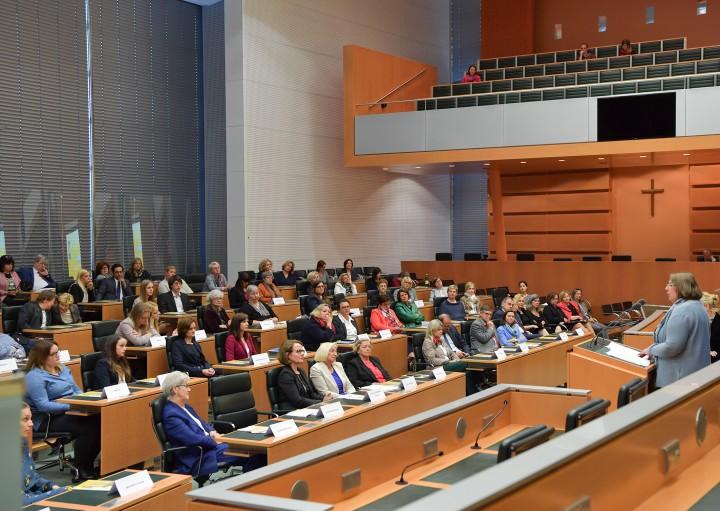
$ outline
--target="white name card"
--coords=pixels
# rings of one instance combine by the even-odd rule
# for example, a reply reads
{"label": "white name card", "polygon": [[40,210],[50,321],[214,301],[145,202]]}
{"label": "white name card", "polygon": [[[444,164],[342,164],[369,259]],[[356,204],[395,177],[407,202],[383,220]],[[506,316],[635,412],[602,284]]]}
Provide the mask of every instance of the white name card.
{"label": "white name card", "polygon": [[359,308],[351,308],[350,311],[351,316],[359,316],[362,314]]}
{"label": "white name card", "polygon": [[526,353],[530,350],[525,342],[519,342],[518,345],[521,351],[521,352]]}
{"label": "white name card", "polygon": [[370,404],[377,404],[385,401],[386,397],[384,392],[380,389],[371,389],[366,392],[368,396]]}
{"label": "white name card", "polygon": [[388,329],[383,329],[385,330],[380,330],[378,333],[381,339],[390,339],[392,336],[392,334],[390,330]]}
{"label": "white name card", "polygon": [[568,340],[568,336],[566,332],[560,332],[559,335],[559,339],[562,341],[566,341]]}
{"label": "white name card", "polygon": [[429,322],[427,321],[422,321],[421,324],[421,328],[428,328],[429,326]]}
{"label": "white name card", "polygon": [[153,483],[147,470],[144,470],[119,479],[114,482],[111,492],[112,493],[118,492],[121,498],[131,494],[152,489]]}
{"label": "white name card", "polygon": [[411,391],[417,389],[417,382],[414,376],[408,376],[410,377],[401,378],[400,381],[402,386],[404,390]]}
{"label": "white name card", "polygon": [[441,381],[445,379],[446,379],[446,372],[445,372],[443,367],[441,366],[433,369],[432,372],[433,375],[436,380]]}
{"label": "white name card", "polygon": [[501,348],[493,352],[497,356],[497,360],[504,360],[508,357],[507,356],[505,352],[504,349]]}
{"label": "white name card", "polygon": [[165,379],[169,373],[165,373],[163,374],[159,374],[156,376],[157,384],[161,386],[162,386],[163,383]]}
{"label": "white name card", "polygon": [[268,353],[266,352],[264,353],[257,354],[251,356],[252,364],[255,365],[261,365],[270,363],[270,359]]}
{"label": "white name card", "polygon": [[70,361],[70,355],[68,350],[60,350],[59,353],[59,361],[62,363],[66,363]]}
{"label": "white name card", "polygon": [[275,327],[275,323],[272,319],[268,319],[260,322],[260,328],[263,330],[267,330],[272,329]]}
{"label": "white name card", "polygon": [[285,300],[284,297],[275,297],[271,300],[273,301],[273,305],[283,305],[285,304]]}
{"label": "white name card", "polygon": [[207,334],[205,330],[196,330],[195,335],[194,337],[196,341],[203,340],[207,339]]}
{"label": "white name card", "polygon": [[272,433],[275,438],[284,438],[295,434],[299,431],[297,425],[293,419],[278,422],[270,425],[270,429]]}
{"label": "white name card", "polygon": [[39,510],[37,511],[50,511],[50,508],[49,507],[45,507],[43,508],[42,508]]}
{"label": "white name card", "polygon": [[581,336],[585,334],[584,329],[582,327],[578,327],[575,331],[577,334]]}
{"label": "white name card", "polygon": [[166,345],[166,337],[157,335],[159,336],[152,336],[150,339],[150,345],[153,347],[165,347]]}
{"label": "white name card", "polygon": [[340,402],[334,402],[320,407],[321,415],[326,419],[332,419],[344,416],[344,410]]}
{"label": "white name card", "polygon": [[9,359],[0,360],[0,372],[4,373],[6,372],[10,372],[14,371],[18,369],[16,359],[11,358]]}
{"label": "white name card", "polygon": [[424,306],[424,302],[425,301],[417,299],[419,300],[415,300],[415,302],[414,302],[417,307],[420,308]]}
{"label": "white name card", "polygon": [[370,338],[369,334],[363,333],[365,334],[358,334],[357,338],[359,342],[360,341],[366,341],[370,340]]}
{"label": "white name card", "polygon": [[118,384],[104,387],[102,393],[107,400],[112,400],[116,399],[130,395],[130,391],[126,383],[120,383]]}

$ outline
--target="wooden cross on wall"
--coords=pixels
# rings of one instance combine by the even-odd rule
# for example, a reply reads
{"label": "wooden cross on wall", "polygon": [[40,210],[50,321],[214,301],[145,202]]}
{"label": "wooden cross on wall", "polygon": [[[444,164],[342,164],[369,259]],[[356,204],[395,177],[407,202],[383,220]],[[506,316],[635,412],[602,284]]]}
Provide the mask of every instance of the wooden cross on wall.
{"label": "wooden cross on wall", "polygon": [[651,185],[650,189],[645,189],[641,190],[641,194],[650,194],[650,205],[651,217],[654,217],[655,207],[655,195],[658,194],[664,193],[664,189],[656,189],[654,183],[654,179],[651,179]]}

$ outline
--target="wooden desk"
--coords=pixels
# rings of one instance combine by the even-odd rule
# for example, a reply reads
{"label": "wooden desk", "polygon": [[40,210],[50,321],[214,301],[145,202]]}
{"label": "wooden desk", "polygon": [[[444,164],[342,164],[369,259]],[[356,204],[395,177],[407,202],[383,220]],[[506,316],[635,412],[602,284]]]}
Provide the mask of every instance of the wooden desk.
{"label": "wooden desk", "polygon": [[367,293],[358,293],[354,295],[347,295],[346,299],[350,304],[350,308],[358,308],[362,311],[366,307],[368,303],[367,298]]}
{"label": "wooden desk", "polygon": [[[147,460],[160,455],[160,449],[152,427],[152,417],[149,403],[162,393],[161,387],[141,387],[130,384],[131,388],[135,390],[130,396],[111,401],[104,399],[83,399],[82,395],[58,399],[58,402],[69,404],[73,410],[89,413],[99,413],[101,417],[101,441],[100,474],[104,475]],[[191,378],[190,383],[192,388],[190,402],[193,407],[202,418],[207,421],[208,380],[204,378]]]}
{"label": "wooden desk", "polygon": [[169,324],[170,328],[169,333],[175,330],[178,322],[181,318],[186,317],[191,319],[197,322],[197,313],[195,309],[191,310],[180,313],[175,312],[161,313],[159,317],[159,322],[163,322]]}
{"label": "wooden desk", "polygon": [[280,290],[283,297],[286,301],[298,299],[297,290],[295,286],[277,286]]}
{"label": "wooden desk", "polygon": [[[184,510],[189,499],[184,495],[192,489],[192,479],[189,475],[172,474],[152,471],[151,475],[155,480],[152,488],[146,491],[134,493],[124,498],[117,496],[107,495],[106,499],[102,504],[94,505],[83,504],[88,496],[93,497],[93,501],[99,496],[99,492],[88,490],[71,490],[62,494],[38,502],[22,509],[31,510],[46,508],[54,510],[95,511],[157,511],[169,509]],[[139,471],[135,470],[124,470],[109,477],[113,479],[126,476]]]}
{"label": "wooden desk", "polygon": [[247,331],[251,333],[259,352],[265,352],[280,347],[283,342],[287,339],[287,325],[284,323],[277,323],[274,329],[263,330],[258,327],[249,328]]}
{"label": "wooden desk", "polygon": [[301,315],[300,306],[299,300],[286,300],[286,304],[276,305],[270,304],[277,318],[281,321],[288,321],[296,318]]}
{"label": "wooden desk", "polygon": [[[469,364],[469,369],[495,369],[497,373],[497,383],[507,383],[548,386],[563,386],[567,380],[567,353],[572,350],[572,346],[578,343],[592,338],[593,334],[587,333],[582,336],[570,336],[567,341],[544,341],[540,338],[529,341],[530,345],[537,343],[541,343],[538,347],[531,347],[528,353],[514,352],[510,349],[506,350],[507,358],[502,361],[491,358],[492,354],[479,354],[462,359]],[[575,388],[589,388],[580,386]]]}
{"label": "wooden desk", "polygon": [[432,303],[425,303],[423,306],[418,308],[420,313],[422,313],[425,320],[426,321],[430,321],[435,318],[434,313],[434,308]]}
{"label": "wooden desk", "polygon": [[[403,334],[397,334],[388,339],[381,339],[378,337],[371,338],[372,350],[372,356],[378,357],[385,368],[394,379],[407,372],[408,368],[408,337]],[[340,352],[352,351],[353,344],[348,344],[338,343],[337,347]]]}
{"label": "wooden desk", "polygon": [[[647,379],[651,377],[656,369],[654,363],[646,367],[606,355],[607,349],[599,345],[593,346],[591,340],[574,345],[572,352],[567,354],[567,382],[569,387],[578,388],[586,388],[592,390],[594,397],[611,400],[611,410],[617,408],[617,401],[618,391],[621,386],[637,377]],[[640,351],[630,347],[636,351]]]}
{"label": "wooden desk", "polygon": [[271,437],[254,440],[234,437],[242,432],[231,433],[223,436],[223,441],[229,444],[231,451],[242,452],[260,452],[267,455],[270,464],[352,436],[366,431],[371,428],[387,424],[452,400],[465,396],[465,375],[461,373],[449,373],[446,379],[442,381],[432,380],[420,383],[415,391],[402,391],[387,395],[386,401],[375,405],[363,402],[348,406],[343,416],[334,420],[307,421],[296,419],[300,432],[290,437],[278,439]]}
{"label": "wooden desk", "polygon": [[652,344],[654,339],[654,333],[667,312],[666,310],[655,310],[648,318],[628,329],[622,334],[623,343],[636,349],[643,350]]}
{"label": "wooden desk", "polygon": [[[81,371],[80,356],[72,356],[71,361],[63,363],[70,371],[74,381],[81,389],[83,387],[82,380]],[[22,373],[9,372],[0,372],[0,378],[5,378],[11,376],[15,374],[20,374]],[[18,369],[23,372],[22,374],[24,375],[25,369],[25,365],[26,361],[18,361]]]}
{"label": "wooden desk", "polygon": [[364,279],[359,280],[354,282],[357,292],[360,293],[366,293],[366,287]]}
{"label": "wooden desk", "polygon": [[80,323],[72,326],[51,326],[44,329],[24,329],[22,332],[36,339],[51,339],[58,344],[61,350],[68,350],[71,355],[80,355],[93,352],[94,350],[92,342],[92,330],[89,324]]}
{"label": "wooden desk", "polygon": [[[195,299],[199,301],[198,305],[207,305],[207,296],[209,292],[205,291],[203,292],[198,292],[190,293],[188,296]],[[226,308],[230,308],[228,293],[227,290],[223,292],[223,306]]]}
{"label": "wooden desk", "polygon": [[78,304],[81,309],[95,310],[100,311],[100,320],[121,320],[125,319],[125,315],[122,301],[114,300],[101,300],[103,301],[90,302]]}
{"label": "wooden desk", "polygon": [[[135,377],[146,378],[156,377],[159,374],[164,374],[169,372],[169,368],[167,359],[166,348],[162,346],[158,347],[144,346],[128,346],[126,356],[130,362]],[[208,363],[215,364],[218,362],[215,347],[214,336],[211,336],[206,339],[197,341]]]}
{"label": "wooden desk", "polygon": [[[16,296],[16,297],[20,299],[24,299],[28,301],[35,301],[40,292],[40,290],[36,290],[38,291],[17,291]],[[47,288],[48,290],[53,289],[51,290],[55,290],[55,288]]]}

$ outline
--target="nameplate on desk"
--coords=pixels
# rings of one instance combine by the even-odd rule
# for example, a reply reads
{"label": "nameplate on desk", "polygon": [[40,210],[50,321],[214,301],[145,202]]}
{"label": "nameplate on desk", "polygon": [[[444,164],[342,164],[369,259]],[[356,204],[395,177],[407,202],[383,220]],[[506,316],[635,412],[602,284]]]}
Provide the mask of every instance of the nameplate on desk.
{"label": "nameplate on desk", "polygon": [[417,382],[414,376],[408,376],[410,377],[401,378],[400,381],[403,389],[407,391],[412,391],[417,389]]}
{"label": "nameplate on desk", "polygon": [[350,315],[354,317],[359,316],[363,315],[362,314],[359,308],[351,308],[350,311]]}
{"label": "nameplate on desk", "polygon": [[194,337],[196,341],[203,340],[207,339],[207,334],[205,330],[196,330],[195,335]]}
{"label": "nameplate on desk", "polygon": [[578,327],[575,331],[577,335],[579,335],[581,336],[585,334],[584,328]]}
{"label": "nameplate on desk", "polygon": [[435,379],[439,381],[446,379],[446,373],[443,367],[441,365],[440,367],[433,368],[432,373]]}
{"label": "nameplate on desk", "polygon": [[260,328],[263,330],[267,330],[272,329],[275,327],[275,323],[272,319],[268,319],[260,322]]}
{"label": "nameplate on desk", "polygon": [[252,364],[256,366],[259,365],[269,364],[270,360],[269,356],[267,352],[266,352],[254,355],[251,356],[251,358]]}
{"label": "nameplate on desk", "polygon": [[380,330],[378,333],[381,339],[390,339],[392,336],[392,334],[390,330],[388,329],[383,329],[385,330]]}
{"label": "nameplate on desk", "polygon": [[160,374],[156,375],[157,384],[161,387],[165,379],[169,373],[163,373],[165,374]]}
{"label": "nameplate on desk", "polygon": [[290,419],[275,423],[270,425],[270,429],[272,433],[275,438],[284,438],[292,435],[298,433],[298,429],[297,425],[294,420]]}
{"label": "nameplate on desk", "polygon": [[153,483],[151,478],[147,470],[141,471],[115,480],[113,487],[110,493],[118,493],[121,498],[135,493],[152,489]]}
{"label": "nameplate on desk", "polygon": [[415,305],[419,308],[424,307],[424,305],[425,305],[423,300],[422,300],[419,299],[414,301]]}
{"label": "nameplate on desk", "polygon": [[498,349],[499,350],[494,351],[494,353],[497,358],[497,360],[504,360],[508,357],[507,356],[505,352],[502,348]]}
{"label": "nameplate on desk", "polygon": [[150,343],[151,347],[165,347],[166,345],[166,338],[163,336],[152,336],[150,339]]}
{"label": "nameplate on desk", "polygon": [[364,333],[362,334],[358,334],[357,339],[359,341],[369,341],[370,339],[370,338],[369,334]]}
{"label": "nameplate on desk", "polygon": [[66,363],[71,361],[69,350],[60,350],[59,353],[59,361],[62,363]]}
{"label": "nameplate on desk", "polygon": [[120,383],[118,384],[104,387],[102,392],[102,396],[109,400],[113,400],[130,395],[130,391],[126,383]]}
{"label": "nameplate on desk", "polygon": [[559,339],[562,341],[567,341],[568,339],[568,334],[565,332],[560,332],[559,335]]}
{"label": "nameplate on desk", "polygon": [[386,399],[385,393],[379,389],[370,389],[366,391],[370,404],[377,404],[385,401]]}
{"label": "nameplate on desk", "polygon": [[11,358],[9,359],[0,360],[0,373],[11,372],[16,371],[18,368],[16,359]]}
{"label": "nameplate on desk", "polygon": [[275,297],[273,298],[272,299],[273,305],[283,305],[285,304],[285,300],[284,297]]}
{"label": "nameplate on desk", "polygon": [[520,351],[524,353],[528,353],[529,352],[529,348],[526,342],[522,342],[518,343],[520,350]]}
{"label": "nameplate on desk", "polygon": [[429,326],[429,321],[422,321],[420,327],[423,328],[428,328]]}
{"label": "nameplate on desk", "polygon": [[321,413],[323,418],[328,419],[332,419],[344,416],[344,410],[340,402],[335,402],[326,405],[322,405],[320,408]]}

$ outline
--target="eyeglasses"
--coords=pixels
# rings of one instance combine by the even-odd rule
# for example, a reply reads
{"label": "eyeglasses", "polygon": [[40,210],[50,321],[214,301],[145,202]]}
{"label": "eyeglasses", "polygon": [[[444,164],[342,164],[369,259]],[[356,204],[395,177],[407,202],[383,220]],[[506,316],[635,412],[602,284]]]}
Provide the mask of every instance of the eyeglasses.
{"label": "eyeglasses", "polygon": [[300,350],[293,350],[293,353],[301,354],[305,354],[306,352],[305,348]]}
{"label": "eyeglasses", "polygon": [[177,385],[176,388],[185,388],[189,390],[190,388],[190,386],[186,384],[182,384],[184,385]]}
{"label": "eyeglasses", "polygon": [[53,357],[59,357],[60,355],[59,351],[60,350],[49,353],[49,356]]}

